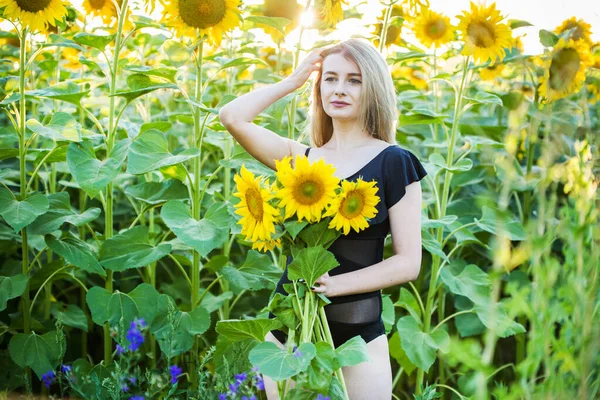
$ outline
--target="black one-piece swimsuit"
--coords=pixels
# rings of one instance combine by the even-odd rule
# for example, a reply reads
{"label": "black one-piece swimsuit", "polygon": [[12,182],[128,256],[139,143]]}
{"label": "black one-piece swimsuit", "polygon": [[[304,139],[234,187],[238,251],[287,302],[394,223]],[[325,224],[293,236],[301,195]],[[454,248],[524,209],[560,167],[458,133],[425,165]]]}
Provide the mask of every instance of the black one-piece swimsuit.
{"label": "black one-piece swimsuit", "polygon": [[[369,227],[357,233],[353,228],[348,235],[342,235],[327,249],[335,255],[339,265],[328,272],[333,276],[358,270],[375,264],[383,260],[384,241],[390,230],[389,220],[387,210],[404,196],[406,185],[422,179],[428,173],[413,153],[396,145],[389,145],[358,171],[343,179],[354,182],[359,177],[366,181],[376,180],[378,189],[376,195],[380,197],[380,202],[376,205],[377,213],[369,222]],[[336,348],[355,336],[360,335],[367,343],[386,333],[382,317],[382,301],[381,290],[328,298],[332,302],[324,307],[333,341]],[[287,296],[287,292],[283,288],[283,284],[291,283],[287,276],[288,268],[293,258],[288,255],[285,270],[270,298],[277,292]],[[281,343],[285,343],[287,338],[286,332],[279,330],[270,331]],[[269,312],[269,319],[275,318],[275,315]],[[304,155],[309,156],[310,146]]]}

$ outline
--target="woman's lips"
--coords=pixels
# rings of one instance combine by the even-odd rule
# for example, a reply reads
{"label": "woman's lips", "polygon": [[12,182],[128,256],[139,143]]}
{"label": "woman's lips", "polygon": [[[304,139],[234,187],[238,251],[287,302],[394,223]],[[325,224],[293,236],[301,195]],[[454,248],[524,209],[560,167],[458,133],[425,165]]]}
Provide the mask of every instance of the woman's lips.
{"label": "woman's lips", "polygon": [[349,105],[348,103],[342,102],[331,102],[331,104],[335,107],[343,107]]}

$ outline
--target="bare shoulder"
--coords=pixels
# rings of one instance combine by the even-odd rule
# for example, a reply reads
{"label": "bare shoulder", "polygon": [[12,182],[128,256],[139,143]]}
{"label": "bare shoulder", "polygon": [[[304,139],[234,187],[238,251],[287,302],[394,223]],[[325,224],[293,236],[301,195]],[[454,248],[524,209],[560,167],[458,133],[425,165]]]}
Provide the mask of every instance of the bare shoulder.
{"label": "bare shoulder", "polygon": [[288,139],[289,141],[290,154],[294,159],[296,155],[304,155],[306,151],[306,150],[309,146],[306,145],[294,140]]}

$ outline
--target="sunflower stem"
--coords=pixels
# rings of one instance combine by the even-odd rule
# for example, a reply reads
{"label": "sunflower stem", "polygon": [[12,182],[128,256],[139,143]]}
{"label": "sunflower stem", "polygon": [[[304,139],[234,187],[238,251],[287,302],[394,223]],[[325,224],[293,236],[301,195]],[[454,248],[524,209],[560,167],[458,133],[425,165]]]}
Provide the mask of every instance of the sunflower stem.
{"label": "sunflower stem", "polygon": [[394,3],[395,2],[391,2],[387,8],[381,33],[380,35],[380,39],[379,52],[383,54],[383,49],[384,51],[389,21],[390,17]]}
{"label": "sunflower stem", "polygon": [[[113,147],[114,139],[116,132],[114,111],[115,111],[115,98],[118,71],[119,67],[119,57],[121,46],[121,37],[128,4],[128,0],[123,0],[118,17],[118,25],[116,34],[114,54],[110,86],[109,115],[109,125],[108,134],[106,140],[106,157],[109,157]],[[112,238],[113,234],[113,186],[112,182],[107,185],[106,191],[105,210],[105,240]],[[103,327],[104,339],[104,361],[109,364],[112,360],[112,341],[109,324],[106,322]],[[113,271],[108,269],[105,284],[105,289],[112,294],[113,290]]]}
{"label": "sunflower stem", "polygon": [[[324,332],[327,341],[335,350],[335,347],[327,320],[326,314],[323,307],[319,307],[319,316]],[[344,399],[349,400],[349,396],[347,390],[345,382],[343,376],[342,369],[341,367],[334,372],[336,376],[340,382],[344,392]]]}

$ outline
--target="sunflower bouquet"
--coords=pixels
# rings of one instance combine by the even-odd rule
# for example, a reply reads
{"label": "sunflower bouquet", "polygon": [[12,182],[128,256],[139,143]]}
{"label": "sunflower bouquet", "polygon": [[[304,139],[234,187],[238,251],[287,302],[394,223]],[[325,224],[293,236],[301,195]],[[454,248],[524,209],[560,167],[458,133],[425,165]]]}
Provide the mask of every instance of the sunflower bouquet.
{"label": "sunflower bouquet", "polygon": [[[250,352],[250,361],[259,367],[262,372],[277,381],[285,380],[294,376],[299,390],[312,390],[319,393],[347,395],[340,368],[366,361],[366,342],[358,335],[335,350],[323,307],[331,302],[321,293],[315,293],[310,290],[318,278],[339,265],[333,254],[326,249],[341,235],[346,235],[353,229],[358,232],[369,227],[368,220],[377,214],[376,206],[380,200],[376,181],[367,182],[359,178],[355,183],[334,177],[335,167],[320,160],[310,164],[307,156],[295,156],[293,168],[291,155],[276,162],[276,180],[272,184],[263,177],[256,177],[242,165],[239,175],[234,176],[238,191],[232,194],[241,200],[235,205],[236,213],[242,217],[238,222],[241,226],[241,232],[252,245],[253,249],[272,250],[276,247],[280,248],[283,255],[291,255],[293,260],[288,266],[287,275],[291,283],[282,285],[288,296],[276,292],[267,307],[276,317],[279,327],[284,326],[288,331],[287,350],[281,350],[274,343],[266,342],[260,344]],[[353,347],[355,352],[357,347],[363,349],[363,357],[344,357],[344,351]],[[290,356],[294,359],[289,368],[283,370],[273,365],[273,360],[290,361]],[[332,379],[314,379],[317,375],[330,377]],[[329,358],[329,363],[317,362]],[[280,390],[285,391],[285,382]]]}

